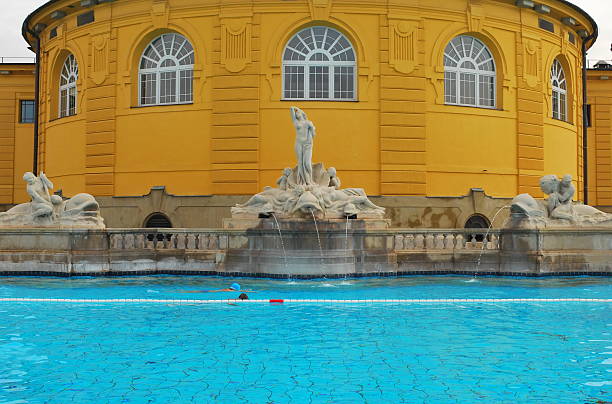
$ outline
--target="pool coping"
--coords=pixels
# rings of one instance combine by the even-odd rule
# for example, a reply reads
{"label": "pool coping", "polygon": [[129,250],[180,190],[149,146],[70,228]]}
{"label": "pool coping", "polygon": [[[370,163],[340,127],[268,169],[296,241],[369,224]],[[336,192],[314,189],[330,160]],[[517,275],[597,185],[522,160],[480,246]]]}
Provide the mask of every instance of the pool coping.
{"label": "pool coping", "polygon": [[438,276],[459,275],[477,277],[508,277],[539,278],[585,276],[602,277],[612,277],[612,272],[598,272],[588,271],[533,273],[521,272],[495,272],[485,271],[481,272],[444,270],[436,271],[413,271],[379,272],[339,274],[314,275],[310,274],[284,274],[262,273],[236,272],[208,271],[153,270],[147,271],[116,271],[81,273],[38,271],[0,271],[0,278],[7,277],[33,276],[71,278],[84,277],[124,277],[166,275],[185,276],[212,276],[244,278],[289,279],[307,280],[324,279],[348,279],[380,277],[378,278],[393,277],[428,276]]}

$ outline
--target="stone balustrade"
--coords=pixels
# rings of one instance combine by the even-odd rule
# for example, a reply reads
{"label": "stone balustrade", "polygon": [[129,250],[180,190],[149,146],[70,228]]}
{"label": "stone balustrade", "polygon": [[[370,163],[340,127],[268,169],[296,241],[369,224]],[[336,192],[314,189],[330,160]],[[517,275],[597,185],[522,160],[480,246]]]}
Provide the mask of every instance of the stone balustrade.
{"label": "stone balustrade", "polygon": [[425,230],[415,230],[405,231],[397,231],[394,237],[394,247],[395,251],[443,250],[499,250],[500,231],[491,229],[488,233],[486,229],[461,229],[435,230],[431,229]]}
{"label": "stone balustrade", "polygon": [[191,231],[180,229],[127,229],[123,230],[108,230],[110,247],[111,250],[190,250],[211,251],[226,250],[229,246],[229,236],[228,232],[209,230],[201,230]]}

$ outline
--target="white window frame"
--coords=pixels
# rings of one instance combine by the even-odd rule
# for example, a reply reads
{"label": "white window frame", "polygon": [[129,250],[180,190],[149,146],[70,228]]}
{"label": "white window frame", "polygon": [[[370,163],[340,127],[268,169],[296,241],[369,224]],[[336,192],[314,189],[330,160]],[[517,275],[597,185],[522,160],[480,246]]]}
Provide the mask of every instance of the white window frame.
{"label": "white window frame", "polygon": [[[195,51],[190,41],[182,35],[177,33],[167,33],[154,38],[145,48],[139,62],[138,87],[138,106],[145,106],[169,105],[184,104],[192,104],[194,91],[193,80],[193,74],[195,55]],[[165,102],[161,102],[161,79],[162,73],[176,73],[175,82],[175,101]],[[155,75],[155,101],[152,103],[143,103],[142,82],[142,76],[151,74]],[[191,71],[191,91],[189,94],[189,100],[181,101],[181,71]],[[163,37],[172,35],[172,44],[174,44],[177,37],[183,38],[184,42],[175,52],[168,52]],[[161,37],[164,55],[161,55],[157,49],[152,44]],[[190,51],[180,59],[176,56],[187,44],[191,47]],[[147,52],[150,48],[153,49],[159,58],[159,60],[154,60],[146,56]],[[142,68],[143,58],[157,65],[152,68]],[[174,62],[174,66],[165,67],[161,67],[165,60],[170,60]],[[192,64],[181,64],[181,60],[189,58],[192,58]]]}
{"label": "white window frame", "polygon": [[[357,80],[358,76],[356,56],[356,51],[350,40],[341,32],[329,27],[323,26],[317,26],[303,29],[293,36],[288,42],[283,52],[282,75],[282,100],[336,101],[357,101]],[[295,67],[304,67],[304,97],[285,97],[286,71],[286,67]],[[311,67],[328,67],[328,89],[329,97],[310,97],[310,90],[311,84],[310,71]],[[337,98],[334,96],[335,92],[335,71],[336,67],[352,67],[353,71],[352,76],[352,97],[348,98]],[[325,28],[325,38],[330,30],[338,33],[338,38],[326,49],[326,41],[324,40],[320,43],[314,42],[314,48],[305,43],[302,39],[301,34],[309,31],[314,39],[314,28]],[[288,47],[294,38],[299,38],[309,52],[305,53]],[[350,50],[352,50],[354,56],[353,60],[342,61],[334,60],[334,56],[341,54]],[[288,48],[304,57],[304,60],[285,60],[285,55]],[[341,49],[333,54],[329,50],[339,42],[340,38],[344,38],[348,42],[349,46]],[[327,59],[326,61],[320,61],[312,60],[316,54],[323,54]]]}
{"label": "white window frame", "polygon": [[[562,65],[557,58],[555,59],[551,67],[551,80],[552,92],[551,105],[554,119],[566,122],[568,121],[568,108],[567,85],[566,76]],[[557,96],[557,103],[553,102]]]}
{"label": "white window frame", "polygon": [[[446,47],[444,53],[444,103],[447,105],[452,105],[474,107],[488,109],[497,109],[497,72],[496,63],[492,53],[488,47],[481,41],[473,36],[465,35],[461,35],[454,38]],[[475,103],[461,103],[462,93],[460,78],[462,73],[474,75],[475,79]],[[493,78],[492,89],[493,87],[493,105],[486,105],[481,103],[480,79],[483,78]],[[482,47],[478,54],[472,57],[473,41],[470,50],[466,53],[466,49],[461,49],[456,46],[455,42],[459,41],[463,44],[463,38],[468,38],[479,43]],[[456,102],[448,101],[447,96],[448,86],[455,85],[455,92]],[[477,59],[481,56],[483,52],[487,52],[489,57],[477,64]],[[477,68],[471,69],[460,67],[466,62],[472,63]],[[485,70],[478,67],[482,66],[486,66],[487,62],[492,62],[493,70]],[[449,53],[450,47],[452,47],[457,55],[461,56],[458,60]],[[446,77],[448,73],[454,75],[454,83]],[[456,63],[456,66],[448,65],[447,58]]]}
{"label": "white window frame", "polygon": [[[69,54],[64,63],[61,70],[59,84],[60,82],[59,90],[58,117],[61,118],[75,115],[77,114],[78,92],[77,84],[79,71],[78,70],[78,63],[73,54]],[[71,97],[70,93],[73,88],[74,90],[74,109],[71,111],[70,102]],[[66,84],[61,84],[63,79]],[[63,104],[65,108],[61,108]]]}

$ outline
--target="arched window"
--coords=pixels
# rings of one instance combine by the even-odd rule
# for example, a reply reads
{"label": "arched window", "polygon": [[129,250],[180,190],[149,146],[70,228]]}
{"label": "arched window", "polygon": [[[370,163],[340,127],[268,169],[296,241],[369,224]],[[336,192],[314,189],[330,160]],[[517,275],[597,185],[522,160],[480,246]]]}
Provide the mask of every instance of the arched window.
{"label": "arched window", "polygon": [[283,98],[289,100],[356,100],[356,57],[354,49],[349,40],[337,30],[322,26],[305,28],[299,32],[288,42],[283,55]]}
{"label": "arched window", "polygon": [[166,215],[162,213],[157,212],[152,214],[146,219],[144,227],[147,228],[173,228],[170,220]]}
{"label": "arched window", "polygon": [[152,41],[146,48],[141,58],[139,73],[139,104],[144,106],[189,103],[193,102],[193,79],[194,49],[188,40],[180,34],[170,33],[163,34]]}
{"label": "arched window", "polygon": [[567,121],[567,84],[565,74],[561,64],[556,58],[552,64],[551,71],[552,95],[552,100],[553,118],[558,120]]}
{"label": "arched window", "polygon": [[59,115],[58,113],[59,118],[76,115],[77,110],[77,92],[78,68],[78,64],[74,55],[70,54],[66,59],[61,70],[60,76],[59,99],[60,99],[59,106]]}
{"label": "arched window", "polygon": [[445,87],[445,103],[447,104],[488,108],[496,108],[496,75],[495,62],[491,53],[484,43],[471,36],[462,35],[453,39],[447,46],[444,53]]}

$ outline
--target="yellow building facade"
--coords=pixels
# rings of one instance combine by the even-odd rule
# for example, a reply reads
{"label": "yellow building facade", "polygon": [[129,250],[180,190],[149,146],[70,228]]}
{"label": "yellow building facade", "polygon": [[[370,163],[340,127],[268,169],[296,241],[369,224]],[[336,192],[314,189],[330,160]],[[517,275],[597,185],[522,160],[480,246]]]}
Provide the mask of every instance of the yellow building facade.
{"label": "yellow building facade", "polygon": [[590,116],[589,117],[590,127],[588,133],[589,166],[588,183],[590,203],[602,207],[608,207],[604,210],[610,211],[612,207],[612,63],[598,63],[597,68],[589,69],[587,76],[588,80],[587,90]]}
{"label": "yellow building facade", "polygon": [[34,48],[40,39],[40,112],[38,166],[69,195],[85,191],[99,198],[140,196],[161,185],[173,195],[250,195],[276,182],[284,167],[295,165],[293,150],[294,132],[288,110],[292,104],[304,109],[317,128],[313,161],[336,167],[345,187],[363,187],[369,195],[428,197],[453,197],[465,195],[471,188],[483,188],[488,195],[505,198],[525,192],[541,197],[538,180],[544,174],[572,174],[582,199],[582,41],[598,30],[589,15],[564,0],[519,1],[511,0],[297,0],[293,1],[263,0],[54,0],[32,13],[24,24],[24,35]]}
{"label": "yellow building facade", "polygon": [[8,63],[0,63],[0,205],[11,205],[28,201],[28,197],[25,190],[25,183],[22,178],[24,173],[33,169],[33,146],[34,138],[33,134],[34,122],[34,74],[35,68],[34,64]]}

